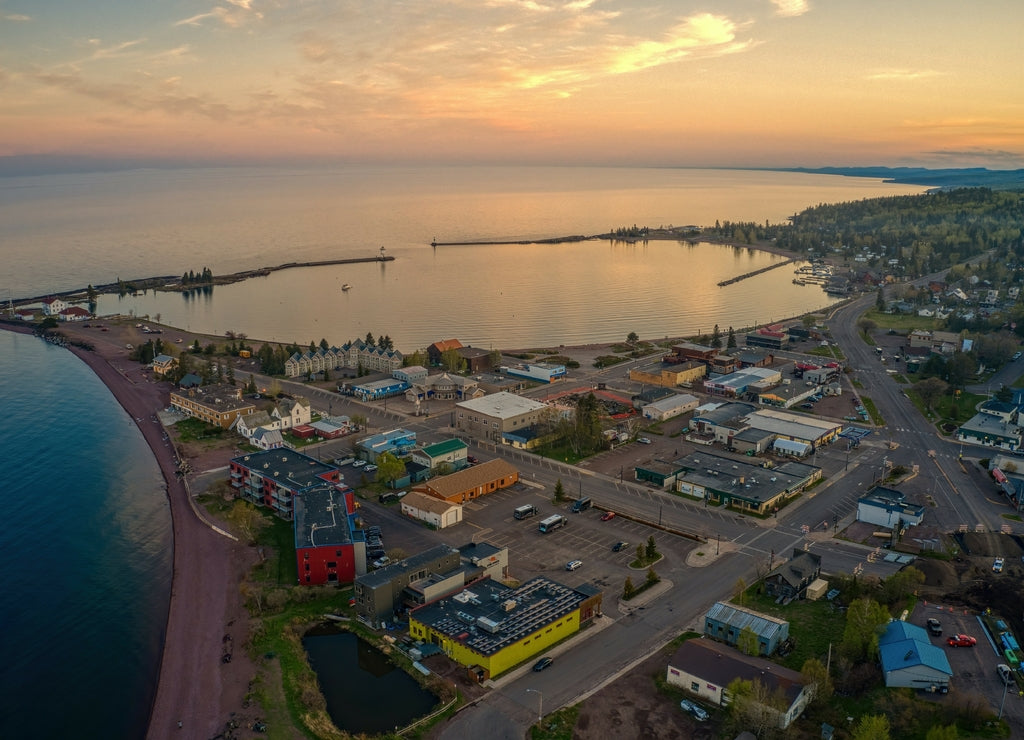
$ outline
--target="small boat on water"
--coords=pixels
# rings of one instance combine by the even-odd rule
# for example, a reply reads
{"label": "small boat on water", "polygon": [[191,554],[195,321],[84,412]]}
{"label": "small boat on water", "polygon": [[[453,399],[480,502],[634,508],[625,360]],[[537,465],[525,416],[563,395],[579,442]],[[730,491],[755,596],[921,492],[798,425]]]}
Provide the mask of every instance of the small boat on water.
{"label": "small boat on water", "polygon": [[347,291],[351,289],[351,285],[348,283],[346,283],[341,286],[341,290],[343,291]]}

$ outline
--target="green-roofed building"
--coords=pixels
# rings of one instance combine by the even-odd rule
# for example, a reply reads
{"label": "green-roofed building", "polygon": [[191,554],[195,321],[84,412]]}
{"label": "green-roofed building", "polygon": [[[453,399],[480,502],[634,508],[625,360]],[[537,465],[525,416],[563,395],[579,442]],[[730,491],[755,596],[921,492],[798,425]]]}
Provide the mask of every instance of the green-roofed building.
{"label": "green-roofed building", "polygon": [[420,464],[432,472],[436,471],[443,466],[447,466],[448,472],[453,472],[468,466],[468,447],[461,439],[453,438],[448,440],[414,450],[411,454],[412,461]]}

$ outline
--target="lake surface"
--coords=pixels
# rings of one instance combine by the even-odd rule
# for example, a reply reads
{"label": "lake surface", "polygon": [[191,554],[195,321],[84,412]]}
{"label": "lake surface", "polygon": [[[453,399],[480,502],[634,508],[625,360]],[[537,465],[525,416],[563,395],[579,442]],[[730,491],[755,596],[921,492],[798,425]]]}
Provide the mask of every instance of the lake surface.
{"label": "lake surface", "polygon": [[0,331],[0,407],[5,411],[0,440],[5,455],[1,480],[6,506],[0,529],[0,682],[0,738],[142,738],[155,692],[170,593],[172,541],[170,514],[160,473],[136,426],[87,366],[65,349],[56,348],[32,336]]}
{"label": "lake surface", "polygon": [[410,676],[392,664],[378,649],[349,632],[333,632],[321,635],[315,631],[304,637],[302,641],[327,703],[328,712],[337,727],[350,733],[384,733],[407,725],[412,721],[429,713],[437,703],[437,697],[424,689]]}
{"label": "lake surface", "polygon": [[775,257],[730,248],[662,242],[633,245],[603,241],[553,245],[430,247],[430,242],[518,240],[602,233],[624,226],[703,225],[719,220],[778,222],[812,204],[918,192],[925,188],[857,178],[766,171],[543,167],[357,167],[325,170],[236,169],[129,172],[0,179],[0,223],[4,223],[8,295],[17,298],[125,279],[211,270],[222,273],[289,262],[374,256],[383,245],[395,262],[288,271],[216,290],[200,300],[171,295],[101,299],[98,311],[160,316],[164,322],[205,333],[242,332],[254,338],[305,343],[325,338],[334,345],[367,334],[388,334],[406,353],[450,336],[476,346],[506,348],[555,343],[615,342],[633,330],[647,339],[766,322],[817,309],[832,302],[817,286],[793,286],[785,269],[719,289],[716,281],[772,263]]}

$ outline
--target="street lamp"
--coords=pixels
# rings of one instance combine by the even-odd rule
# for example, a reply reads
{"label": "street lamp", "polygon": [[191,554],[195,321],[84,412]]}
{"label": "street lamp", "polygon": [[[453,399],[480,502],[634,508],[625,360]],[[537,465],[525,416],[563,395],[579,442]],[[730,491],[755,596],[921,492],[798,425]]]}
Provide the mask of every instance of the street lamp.
{"label": "street lamp", "polygon": [[533,689],[527,688],[526,691],[538,694],[538,715],[537,722],[539,726],[541,722],[543,715],[543,696],[541,691]]}

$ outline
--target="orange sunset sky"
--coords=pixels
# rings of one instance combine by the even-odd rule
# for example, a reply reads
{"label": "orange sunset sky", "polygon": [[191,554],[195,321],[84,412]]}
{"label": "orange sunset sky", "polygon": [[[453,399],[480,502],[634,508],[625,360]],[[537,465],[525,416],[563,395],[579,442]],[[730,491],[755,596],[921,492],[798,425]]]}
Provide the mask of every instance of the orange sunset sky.
{"label": "orange sunset sky", "polygon": [[0,157],[37,155],[223,163],[268,161],[557,163],[751,167],[849,165],[985,166],[996,169],[1024,167],[1024,5],[1018,0],[963,2],[904,0],[736,0],[657,2],[645,0],[48,0],[0,0]]}

